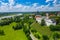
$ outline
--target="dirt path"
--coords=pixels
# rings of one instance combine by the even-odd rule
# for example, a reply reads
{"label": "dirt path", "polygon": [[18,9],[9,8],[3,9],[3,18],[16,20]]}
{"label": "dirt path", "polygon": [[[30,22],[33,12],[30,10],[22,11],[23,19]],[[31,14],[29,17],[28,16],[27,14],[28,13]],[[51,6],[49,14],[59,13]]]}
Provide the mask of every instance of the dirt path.
{"label": "dirt path", "polygon": [[30,36],[32,39],[33,40],[37,40],[39,39],[35,38],[33,34],[31,32]]}

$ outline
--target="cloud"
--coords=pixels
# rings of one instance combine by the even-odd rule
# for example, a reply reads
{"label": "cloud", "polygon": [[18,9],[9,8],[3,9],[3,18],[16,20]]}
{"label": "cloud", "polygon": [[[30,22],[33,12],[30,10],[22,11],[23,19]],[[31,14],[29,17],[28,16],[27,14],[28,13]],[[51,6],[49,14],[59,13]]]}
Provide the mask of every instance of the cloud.
{"label": "cloud", "polygon": [[9,0],[9,5],[10,9],[12,9],[14,4],[14,0]]}
{"label": "cloud", "polygon": [[[15,0],[9,0],[9,3],[5,3],[1,1],[0,0],[1,5],[0,8],[0,12],[29,12],[42,11],[60,11],[60,4],[54,4],[58,1],[54,0],[53,2],[53,6],[51,7],[49,2],[47,5],[42,5],[38,6],[39,3],[34,3],[30,5],[17,4],[14,6],[13,6],[15,2],[13,1]],[[51,0],[46,0],[46,2],[53,1]]]}
{"label": "cloud", "polygon": [[36,3],[31,4],[35,7],[39,4],[37,3]]}
{"label": "cloud", "polygon": [[46,0],[46,2],[52,1],[54,0]]}
{"label": "cloud", "polygon": [[58,0],[54,0],[53,3],[56,3],[57,1]]}
{"label": "cloud", "polygon": [[12,5],[14,4],[14,0],[9,0],[9,4]]}

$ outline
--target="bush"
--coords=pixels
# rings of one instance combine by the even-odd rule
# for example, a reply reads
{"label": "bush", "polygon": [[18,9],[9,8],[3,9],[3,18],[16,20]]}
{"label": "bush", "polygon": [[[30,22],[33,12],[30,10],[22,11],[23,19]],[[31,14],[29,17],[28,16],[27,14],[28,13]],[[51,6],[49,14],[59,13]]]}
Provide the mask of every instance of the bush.
{"label": "bush", "polygon": [[56,33],[54,33],[53,36],[54,39],[60,38],[60,34]]}
{"label": "bush", "polygon": [[22,25],[18,24],[15,26],[13,26],[14,31],[15,30],[22,29]]}
{"label": "bush", "polygon": [[60,25],[56,25],[56,26],[51,25],[50,28],[51,31],[60,31]]}
{"label": "bush", "polygon": [[43,18],[41,21],[41,26],[45,26],[45,20]]}
{"label": "bush", "polygon": [[30,34],[30,30],[26,28],[25,28],[22,30],[26,33],[24,34]]}
{"label": "bush", "polygon": [[27,36],[28,40],[32,40],[30,36],[31,35]]}
{"label": "bush", "polygon": [[40,39],[40,38],[39,34],[34,34],[35,37],[39,39]]}
{"label": "bush", "polygon": [[47,35],[43,35],[43,40],[49,40],[48,36]]}
{"label": "bush", "polygon": [[4,35],[4,31],[2,30],[0,30],[0,35]]}
{"label": "bush", "polygon": [[35,29],[31,29],[31,32],[36,33],[37,31]]}

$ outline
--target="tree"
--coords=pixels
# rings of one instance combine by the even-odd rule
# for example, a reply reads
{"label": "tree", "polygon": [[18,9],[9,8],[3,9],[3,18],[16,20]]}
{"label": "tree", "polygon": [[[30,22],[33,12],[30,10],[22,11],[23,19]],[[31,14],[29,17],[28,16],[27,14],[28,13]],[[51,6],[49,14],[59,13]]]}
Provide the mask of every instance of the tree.
{"label": "tree", "polygon": [[40,39],[40,35],[36,33],[34,36],[39,39]]}
{"label": "tree", "polygon": [[30,31],[28,27],[24,26],[23,28],[23,32],[24,30],[25,34],[29,35],[27,34],[30,34]]}
{"label": "tree", "polygon": [[43,40],[49,40],[48,36],[47,35],[43,35]]}
{"label": "tree", "polygon": [[13,26],[14,31],[15,30],[22,29],[22,25],[20,24],[15,25],[17,26]]}
{"label": "tree", "polygon": [[26,35],[28,39],[28,40],[32,40],[30,36],[30,31],[29,27],[26,26],[28,25],[24,25],[23,30]]}
{"label": "tree", "polygon": [[41,21],[41,26],[44,26],[45,24],[45,20],[43,18]]}
{"label": "tree", "polygon": [[4,31],[2,30],[0,30],[0,35],[4,35]]}
{"label": "tree", "polygon": [[54,25],[50,25],[50,30],[53,31],[54,29]]}
{"label": "tree", "polygon": [[53,36],[54,40],[56,40],[60,38],[60,34],[56,33],[54,33]]}
{"label": "tree", "polygon": [[38,32],[34,29],[31,29],[32,34],[33,33],[34,33]]}
{"label": "tree", "polygon": [[20,22],[21,21],[20,16],[15,16],[14,18],[14,22]]}
{"label": "tree", "polygon": [[57,26],[50,25],[50,30],[53,31],[60,31],[60,25],[55,25]]}
{"label": "tree", "polygon": [[55,17],[56,23],[57,24],[59,24],[60,22],[60,17],[58,16]]}

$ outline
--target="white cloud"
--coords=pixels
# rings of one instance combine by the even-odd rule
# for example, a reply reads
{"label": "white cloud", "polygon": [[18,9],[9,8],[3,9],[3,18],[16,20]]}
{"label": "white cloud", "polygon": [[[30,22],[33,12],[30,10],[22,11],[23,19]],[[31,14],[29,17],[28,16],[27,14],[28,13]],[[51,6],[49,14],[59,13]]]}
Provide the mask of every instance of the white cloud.
{"label": "white cloud", "polygon": [[14,4],[14,0],[9,0],[9,4],[12,5]]}
{"label": "white cloud", "polygon": [[1,2],[0,11],[7,11],[8,9],[8,3],[3,3],[5,2],[0,1]]}
{"label": "white cloud", "polygon": [[54,0],[53,3],[56,3],[57,1],[58,0]]}
{"label": "white cloud", "polygon": [[46,2],[52,1],[54,0],[46,0]]}
{"label": "white cloud", "polygon": [[9,0],[9,5],[10,9],[12,9],[14,4],[14,0]]}
{"label": "white cloud", "polygon": [[[14,6],[13,7],[14,1],[15,0],[9,0],[9,3],[5,3],[1,1],[0,0],[1,5],[0,8],[0,12],[31,12],[39,10],[40,11],[59,11],[60,9],[60,4],[54,4],[53,7],[49,7],[50,3],[47,5],[42,5],[38,6],[38,3],[33,3],[32,6],[23,5],[21,4],[17,4]],[[55,0],[54,3],[56,2]],[[47,2],[48,2],[48,1],[47,0]]]}
{"label": "white cloud", "polygon": [[39,4],[37,3],[36,3],[31,4],[35,7]]}

